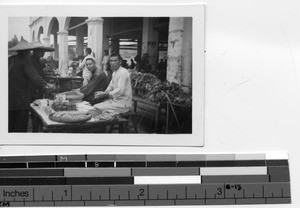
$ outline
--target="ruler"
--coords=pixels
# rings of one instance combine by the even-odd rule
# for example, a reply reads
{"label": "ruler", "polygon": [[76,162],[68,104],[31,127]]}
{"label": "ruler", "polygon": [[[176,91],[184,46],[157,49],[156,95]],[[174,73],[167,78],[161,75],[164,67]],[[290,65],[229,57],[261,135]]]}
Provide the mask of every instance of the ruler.
{"label": "ruler", "polygon": [[62,155],[12,156],[0,157],[0,206],[22,207],[37,206],[142,206],[175,205],[222,205],[245,204],[281,204],[291,203],[289,167],[287,154],[208,154],[186,155]]}

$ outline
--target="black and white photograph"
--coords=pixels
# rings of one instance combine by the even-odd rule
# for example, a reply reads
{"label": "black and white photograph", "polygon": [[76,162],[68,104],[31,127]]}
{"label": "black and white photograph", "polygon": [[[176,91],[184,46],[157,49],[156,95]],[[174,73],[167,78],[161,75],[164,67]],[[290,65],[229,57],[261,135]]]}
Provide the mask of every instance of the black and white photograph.
{"label": "black and white photograph", "polygon": [[[2,21],[7,21],[7,59],[8,75],[7,84],[8,102],[7,135],[14,138],[8,144],[22,135],[30,136],[33,140],[28,143],[35,143],[35,137],[46,138],[42,143],[61,143],[70,144],[69,139],[74,137],[85,138],[79,144],[114,144],[128,144],[179,145],[203,144],[204,129],[204,5],[200,4],[193,8],[189,6],[177,7],[151,6],[159,10],[150,10],[148,6],[130,7],[125,5],[126,11],[120,6],[95,7],[85,6],[78,12],[78,6],[69,6],[67,12],[57,6],[41,6],[38,11],[36,6],[29,6],[30,10],[22,11],[22,6],[1,8],[5,12],[1,16]],[[21,10],[20,16],[13,16],[9,11],[13,9]],[[99,10],[103,11],[101,15],[97,15]],[[181,11],[174,13],[174,8]],[[145,15],[140,14],[143,8]],[[191,138],[192,142],[185,138]]]}

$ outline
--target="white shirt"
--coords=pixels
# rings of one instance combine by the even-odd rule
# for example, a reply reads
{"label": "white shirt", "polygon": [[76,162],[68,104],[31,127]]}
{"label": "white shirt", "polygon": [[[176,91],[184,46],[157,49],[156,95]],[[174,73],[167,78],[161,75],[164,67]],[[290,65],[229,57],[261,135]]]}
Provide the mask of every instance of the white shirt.
{"label": "white shirt", "polygon": [[85,66],[86,60],[89,58],[93,59],[94,60],[95,60],[93,56],[90,54],[86,56],[83,60],[78,67],[80,69],[82,69],[84,67],[82,75],[84,79],[83,84],[83,86],[87,85],[89,82],[92,75],[92,74]]}
{"label": "white shirt", "polygon": [[130,76],[128,70],[122,67],[120,67],[115,71],[113,72],[111,81],[105,92],[109,92],[109,95],[113,97],[113,101],[114,101],[122,106],[127,107],[131,107],[132,105],[132,90]]}

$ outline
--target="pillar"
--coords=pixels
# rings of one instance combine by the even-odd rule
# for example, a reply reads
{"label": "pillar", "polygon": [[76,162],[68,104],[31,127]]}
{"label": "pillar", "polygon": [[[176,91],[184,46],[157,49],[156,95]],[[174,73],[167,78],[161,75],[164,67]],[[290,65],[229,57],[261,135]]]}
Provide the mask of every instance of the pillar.
{"label": "pillar", "polygon": [[54,43],[53,43],[55,51],[54,52],[54,59],[57,60],[59,59],[59,52],[58,41],[57,32],[55,32],[54,35]]}
{"label": "pillar", "polygon": [[186,92],[190,91],[192,87],[192,18],[176,17],[171,17],[169,27],[168,50],[167,78],[168,81],[176,83],[183,87]]}
{"label": "pillar", "polygon": [[66,31],[60,31],[57,33],[59,37],[59,71],[62,76],[65,76],[67,74],[68,66],[68,32]]}
{"label": "pillar", "polygon": [[183,38],[182,51],[182,76],[181,85],[185,91],[190,92],[191,92],[192,88],[192,18],[190,17],[185,17],[184,20]]}
{"label": "pillar", "polygon": [[81,26],[81,27],[76,28],[76,51],[77,57],[81,55],[83,55],[84,49],[84,36],[85,34],[84,27]]}
{"label": "pillar", "polygon": [[102,60],[103,42],[103,19],[99,17],[93,17],[86,20],[88,27],[88,47],[90,47],[94,53],[95,55],[96,66],[100,69],[102,70],[102,63],[101,65]]}
{"label": "pillar", "polygon": [[152,71],[156,70],[158,62],[158,33],[157,31],[153,29],[155,18],[143,18],[143,25],[142,44],[142,57],[144,53],[148,53],[149,55],[149,61],[152,67]]}

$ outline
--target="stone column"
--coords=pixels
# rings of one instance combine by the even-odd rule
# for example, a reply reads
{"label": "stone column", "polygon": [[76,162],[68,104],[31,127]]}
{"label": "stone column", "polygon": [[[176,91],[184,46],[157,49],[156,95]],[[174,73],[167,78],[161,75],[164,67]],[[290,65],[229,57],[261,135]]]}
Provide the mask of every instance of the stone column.
{"label": "stone column", "polygon": [[149,61],[152,67],[152,71],[156,70],[158,62],[158,33],[157,31],[153,29],[155,19],[151,18],[143,18],[143,25],[142,44],[142,57],[144,53],[148,53],[149,55]]}
{"label": "stone column", "polygon": [[84,31],[85,33],[84,28],[84,27],[81,26],[81,27],[76,28],[76,52],[77,56],[83,55],[84,47],[84,34],[85,36]]}
{"label": "stone column", "polygon": [[171,17],[169,27],[168,50],[168,54],[167,75],[167,81],[174,82],[184,87],[185,91],[189,91],[191,88],[192,76],[191,72],[192,72],[192,30],[191,25],[192,27],[192,22],[191,18],[177,17]]}
{"label": "stone column", "polygon": [[57,33],[54,33],[54,43],[53,43],[55,51],[54,52],[54,58],[55,60],[59,59],[59,51],[58,42]]}
{"label": "stone column", "polygon": [[182,53],[182,80],[181,84],[184,90],[188,92],[191,92],[192,88],[192,18],[190,17],[185,17],[184,20],[183,34]]}
{"label": "stone column", "polygon": [[90,47],[94,53],[95,55],[95,59],[97,67],[102,70],[102,66],[101,64],[102,60],[103,42],[103,19],[100,17],[91,17],[87,20],[86,20],[88,27],[88,47]]}
{"label": "stone column", "polygon": [[60,31],[57,33],[59,37],[59,71],[63,77],[64,76],[67,74],[68,66],[68,32],[66,31]]}

